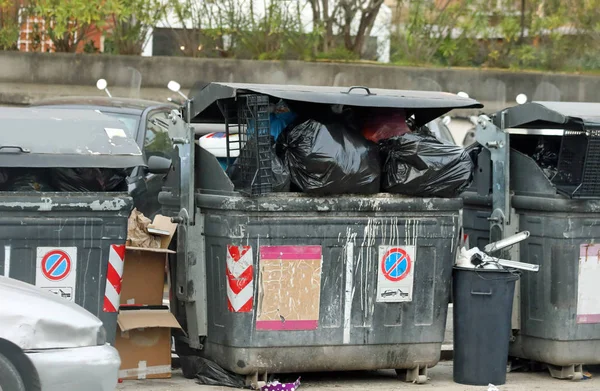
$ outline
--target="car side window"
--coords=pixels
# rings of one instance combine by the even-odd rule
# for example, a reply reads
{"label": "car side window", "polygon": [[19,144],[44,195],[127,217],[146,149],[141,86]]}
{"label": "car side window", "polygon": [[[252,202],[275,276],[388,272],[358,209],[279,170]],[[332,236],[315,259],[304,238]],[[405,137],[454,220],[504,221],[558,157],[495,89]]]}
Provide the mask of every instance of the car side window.
{"label": "car side window", "polygon": [[144,144],[144,150],[147,159],[151,156],[159,156],[167,158],[170,158],[173,150],[173,145],[168,133],[168,117],[169,113],[165,111],[152,113],[148,116]]}

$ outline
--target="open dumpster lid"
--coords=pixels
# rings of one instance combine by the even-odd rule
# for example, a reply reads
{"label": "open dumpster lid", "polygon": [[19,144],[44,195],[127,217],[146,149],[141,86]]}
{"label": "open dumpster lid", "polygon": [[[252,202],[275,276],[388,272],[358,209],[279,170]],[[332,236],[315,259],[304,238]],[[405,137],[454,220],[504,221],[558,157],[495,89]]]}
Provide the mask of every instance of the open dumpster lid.
{"label": "open dumpster lid", "polygon": [[2,131],[2,138],[0,142],[0,167],[63,167],[128,168],[145,165],[141,150],[132,138],[128,137],[125,131],[125,126],[121,121],[92,110],[43,109],[29,108],[0,108],[0,127]]}
{"label": "open dumpster lid", "polygon": [[583,130],[587,128],[600,127],[600,103],[558,102],[549,102],[535,101],[509,108],[495,114],[493,119],[495,126],[502,127],[501,120],[502,113],[504,113],[504,128],[556,129],[575,130]]}
{"label": "open dumpster lid", "polygon": [[284,100],[325,104],[334,104],[363,107],[401,108],[409,110],[409,115],[414,114],[417,126],[423,125],[453,109],[480,108],[484,106],[473,99],[461,97],[455,94],[439,92],[378,89],[371,89],[364,87],[329,87],[267,84],[246,84],[214,82],[212,83],[197,83],[190,92],[192,122],[223,122],[222,117],[215,104],[218,100],[232,98],[242,94],[253,93],[267,95]]}

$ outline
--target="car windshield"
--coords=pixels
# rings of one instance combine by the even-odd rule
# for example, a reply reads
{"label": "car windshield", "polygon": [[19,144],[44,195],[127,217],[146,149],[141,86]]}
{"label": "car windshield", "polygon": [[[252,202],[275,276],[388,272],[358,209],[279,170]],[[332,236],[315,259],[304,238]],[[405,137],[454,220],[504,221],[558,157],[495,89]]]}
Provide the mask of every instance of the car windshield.
{"label": "car windshield", "polygon": [[126,128],[126,132],[128,136],[135,139],[138,126],[139,122],[139,116],[129,114],[110,112],[100,111],[104,114],[114,117],[123,122]]}

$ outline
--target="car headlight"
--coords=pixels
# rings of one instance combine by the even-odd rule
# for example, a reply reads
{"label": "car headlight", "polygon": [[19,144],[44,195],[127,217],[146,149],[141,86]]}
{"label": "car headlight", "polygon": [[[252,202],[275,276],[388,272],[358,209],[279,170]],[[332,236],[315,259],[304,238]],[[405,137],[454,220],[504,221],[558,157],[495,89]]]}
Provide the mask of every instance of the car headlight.
{"label": "car headlight", "polygon": [[98,331],[97,336],[97,345],[105,345],[107,340],[107,337],[105,328],[102,326],[101,326]]}

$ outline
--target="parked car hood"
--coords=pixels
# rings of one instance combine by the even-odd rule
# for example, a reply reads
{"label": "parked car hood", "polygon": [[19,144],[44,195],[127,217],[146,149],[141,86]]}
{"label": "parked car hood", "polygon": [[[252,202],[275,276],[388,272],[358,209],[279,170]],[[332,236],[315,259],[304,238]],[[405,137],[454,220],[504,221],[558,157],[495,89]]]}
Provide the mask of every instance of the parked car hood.
{"label": "parked car hood", "polygon": [[102,322],[92,314],[81,307],[58,296],[29,284],[13,279],[0,276],[0,337],[12,342],[24,350],[41,349],[71,348],[96,345],[99,331],[102,326]]}

